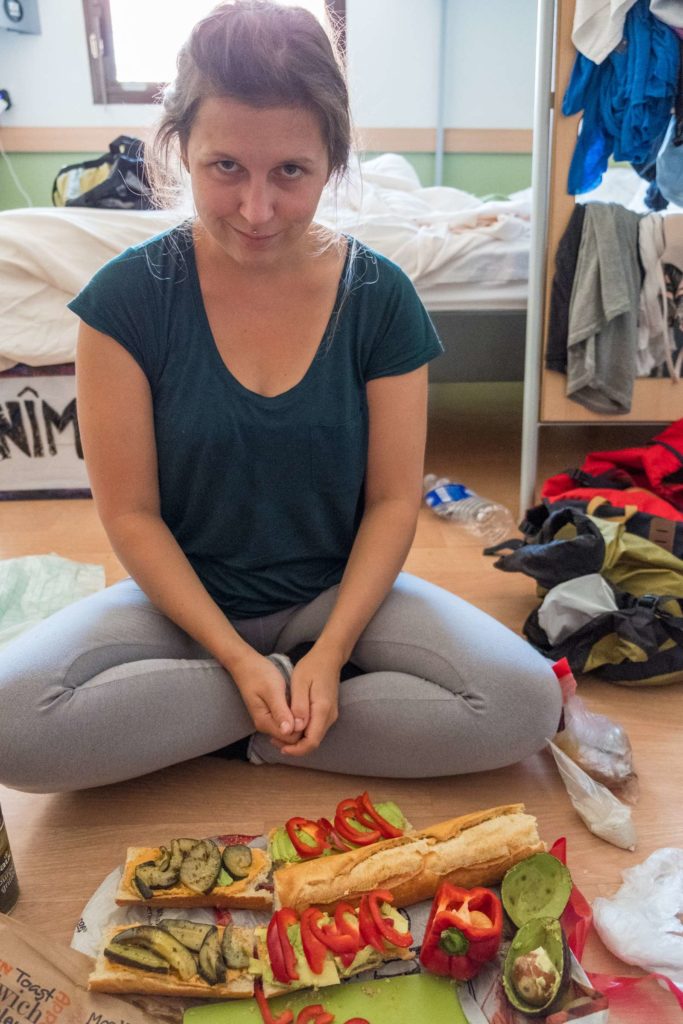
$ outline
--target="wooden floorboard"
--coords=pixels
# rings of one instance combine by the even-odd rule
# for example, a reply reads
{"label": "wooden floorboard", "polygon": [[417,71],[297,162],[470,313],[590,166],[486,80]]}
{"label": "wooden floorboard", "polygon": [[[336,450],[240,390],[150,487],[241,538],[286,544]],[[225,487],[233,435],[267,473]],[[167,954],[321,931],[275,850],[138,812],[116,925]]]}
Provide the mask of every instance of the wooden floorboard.
{"label": "wooden floorboard", "polygon": [[[683,686],[629,689],[582,679],[579,692],[591,709],[614,717],[629,731],[640,781],[640,799],[632,811],[639,839],[635,854],[620,850],[591,835],[573,811],[549,756],[545,752],[509,768],[483,774],[431,780],[379,780],[335,776],[287,767],[257,767],[207,756],[128,783],[73,794],[29,795],[0,788],[0,795],[22,889],[15,917],[61,943],[68,943],[84,904],[108,872],[121,863],[126,846],[164,841],[179,833],[262,832],[295,813],[316,816],[329,812],[340,798],[368,786],[374,796],[398,801],[416,826],[496,804],[521,801],[537,816],[542,837],[549,842],[565,834],[573,877],[589,899],[613,894],[620,884],[621,872],[662,846],[683,846],[683,818],[679,781],[681,762],[680,724],[683,719]],[[458,478],[480,492],[503,501],[517,513],[522,389],[516,385],[433,385],[426,470]],[[537,602],[533,581],[522,575],[500,573],[467,535],[424,509],[405,568],[459,594],[518,631]],[[0,506],[0,558],[53,551],[68,558],[105,565],[108,583],[124,576],[89,501],[7,502]],[[539,478],[579,463],[586,451],[644,442],[658,428],[589,426],[543,428],[541,435]],[[613,998],[610,1020],[618,1024],[680,1021],[680,1012],[669,995],[647,982],[647,1010],[636,1009],[628,997]],[[590,970],[635,974],[639,971],[615,960],[594,936],[583,961]]]}

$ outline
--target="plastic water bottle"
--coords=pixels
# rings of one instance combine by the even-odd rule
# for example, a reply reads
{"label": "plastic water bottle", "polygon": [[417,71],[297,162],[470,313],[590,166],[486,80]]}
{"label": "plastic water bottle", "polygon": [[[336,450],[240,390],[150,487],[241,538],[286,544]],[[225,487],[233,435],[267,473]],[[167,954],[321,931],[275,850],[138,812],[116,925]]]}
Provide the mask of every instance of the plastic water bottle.
{"label": "plastic water bottle", "polygon": [[463,526],[471,533],[483,541],[486,546],[492,546],[515,536],[518,531],[511,512],[504,506],[497,502],[481,497],[462,484],[453,482],[445,477],[437,478],[435,474],[427,474],[424,479],[425,503],[439,516],[450,519]]}

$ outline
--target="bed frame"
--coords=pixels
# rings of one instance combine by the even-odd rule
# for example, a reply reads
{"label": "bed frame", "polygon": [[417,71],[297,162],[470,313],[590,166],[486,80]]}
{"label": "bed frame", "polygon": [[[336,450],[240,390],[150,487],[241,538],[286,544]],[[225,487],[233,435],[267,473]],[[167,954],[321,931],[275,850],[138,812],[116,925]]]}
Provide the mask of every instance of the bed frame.
{"label": "bed frame", "polygon": [[432,312],[430,315],[445,347],[444,353],[430,364],[430,381],[435,383],[450,382],[523,381],[526,322],[526,310],[514,309],[510,310],[461,310]]}

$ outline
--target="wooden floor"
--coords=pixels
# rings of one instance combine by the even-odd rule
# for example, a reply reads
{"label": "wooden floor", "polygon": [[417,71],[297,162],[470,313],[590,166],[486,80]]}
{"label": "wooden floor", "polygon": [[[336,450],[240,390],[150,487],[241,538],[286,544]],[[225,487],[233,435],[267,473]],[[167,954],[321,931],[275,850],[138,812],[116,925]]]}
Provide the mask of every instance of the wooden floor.
{"label": "wooden floor", "polygon": [[[683,845],[679,773],[682,761],[679,725],[683,719],[683,684],[655,689],[627,689],[585,679],[579,691],[591,709],[611,715],[629,731],[640,778],[640,799],[633,813],[640,840],[635,854],[621,851],[592,836],[575,815],[549,757],[543,753],[513,767],[479,775],[412,782],[340,777],[285,767],[253,767],[208,756],[129,783],[74,794],[26,795],[0,788],[0,795],[22,890],[14,915],[59,942],[68,943],[82,907],[105,875],[121,862],[126,846],[166,841],[173,834],[261,833],[295,813],[314,816],[329,812],[340,798],[368,786],[375,797],[398,800],[416,827],[495,804],[522,801],[536,817],[546,842],[566,834],[571,872],[587,898],[611,894],[619,887],[621,870],[640,862],[658,847]],[[462,479],[476,490],[503,501],[517,513],[521,390],[518,385],[433,385],[426,470]],[[532,581],[525,576],[499,573],[480,553],[480,545],[424,510],[406,568],[461,595],[518,631],[536,602]],[[88,501],[6,503],[0,507],[0,558],[52,551],[73,559],[104,564],[109,583],[123,575]],[[540,479],[580,462],[586,451],[644,442],[656,429],[632,426],[544,427],[541,438]],[[649,1020],[667,1024],[681,1017],[671,996],[649,981],[641,990],[648,993],[647,1012],[634,1007],[628,997],[614,997],[610,1021],[627,1024]],[[593,937],[583,962],[589,970],[636,974],[638,970],[618,962]]]}

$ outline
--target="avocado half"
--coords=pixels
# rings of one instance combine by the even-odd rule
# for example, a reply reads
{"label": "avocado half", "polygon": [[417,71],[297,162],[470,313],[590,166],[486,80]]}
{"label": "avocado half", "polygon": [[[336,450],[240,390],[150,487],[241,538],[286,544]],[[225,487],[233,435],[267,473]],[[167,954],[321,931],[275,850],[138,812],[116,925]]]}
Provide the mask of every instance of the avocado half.
{"label": "avocado half", "polygon": [[514,1007],[530,1017],[546,1016],[560,1008],[569,985],[571,969],[570,955],[567,942],[558,920],[551,917],[533,919],[521,927],[513,939],[506,957],[503,973],[503,985],[506,996]]}
{"label": "avocado half", "polygon": [[519,927],[536,918],[550,918],[559,919],[568,903],[572,887],[571,875],[565,865],[549,853],[538,853],[521,861],[507,871],[503,879],[501,890],[502,903],[506,912],[515,925]]}

